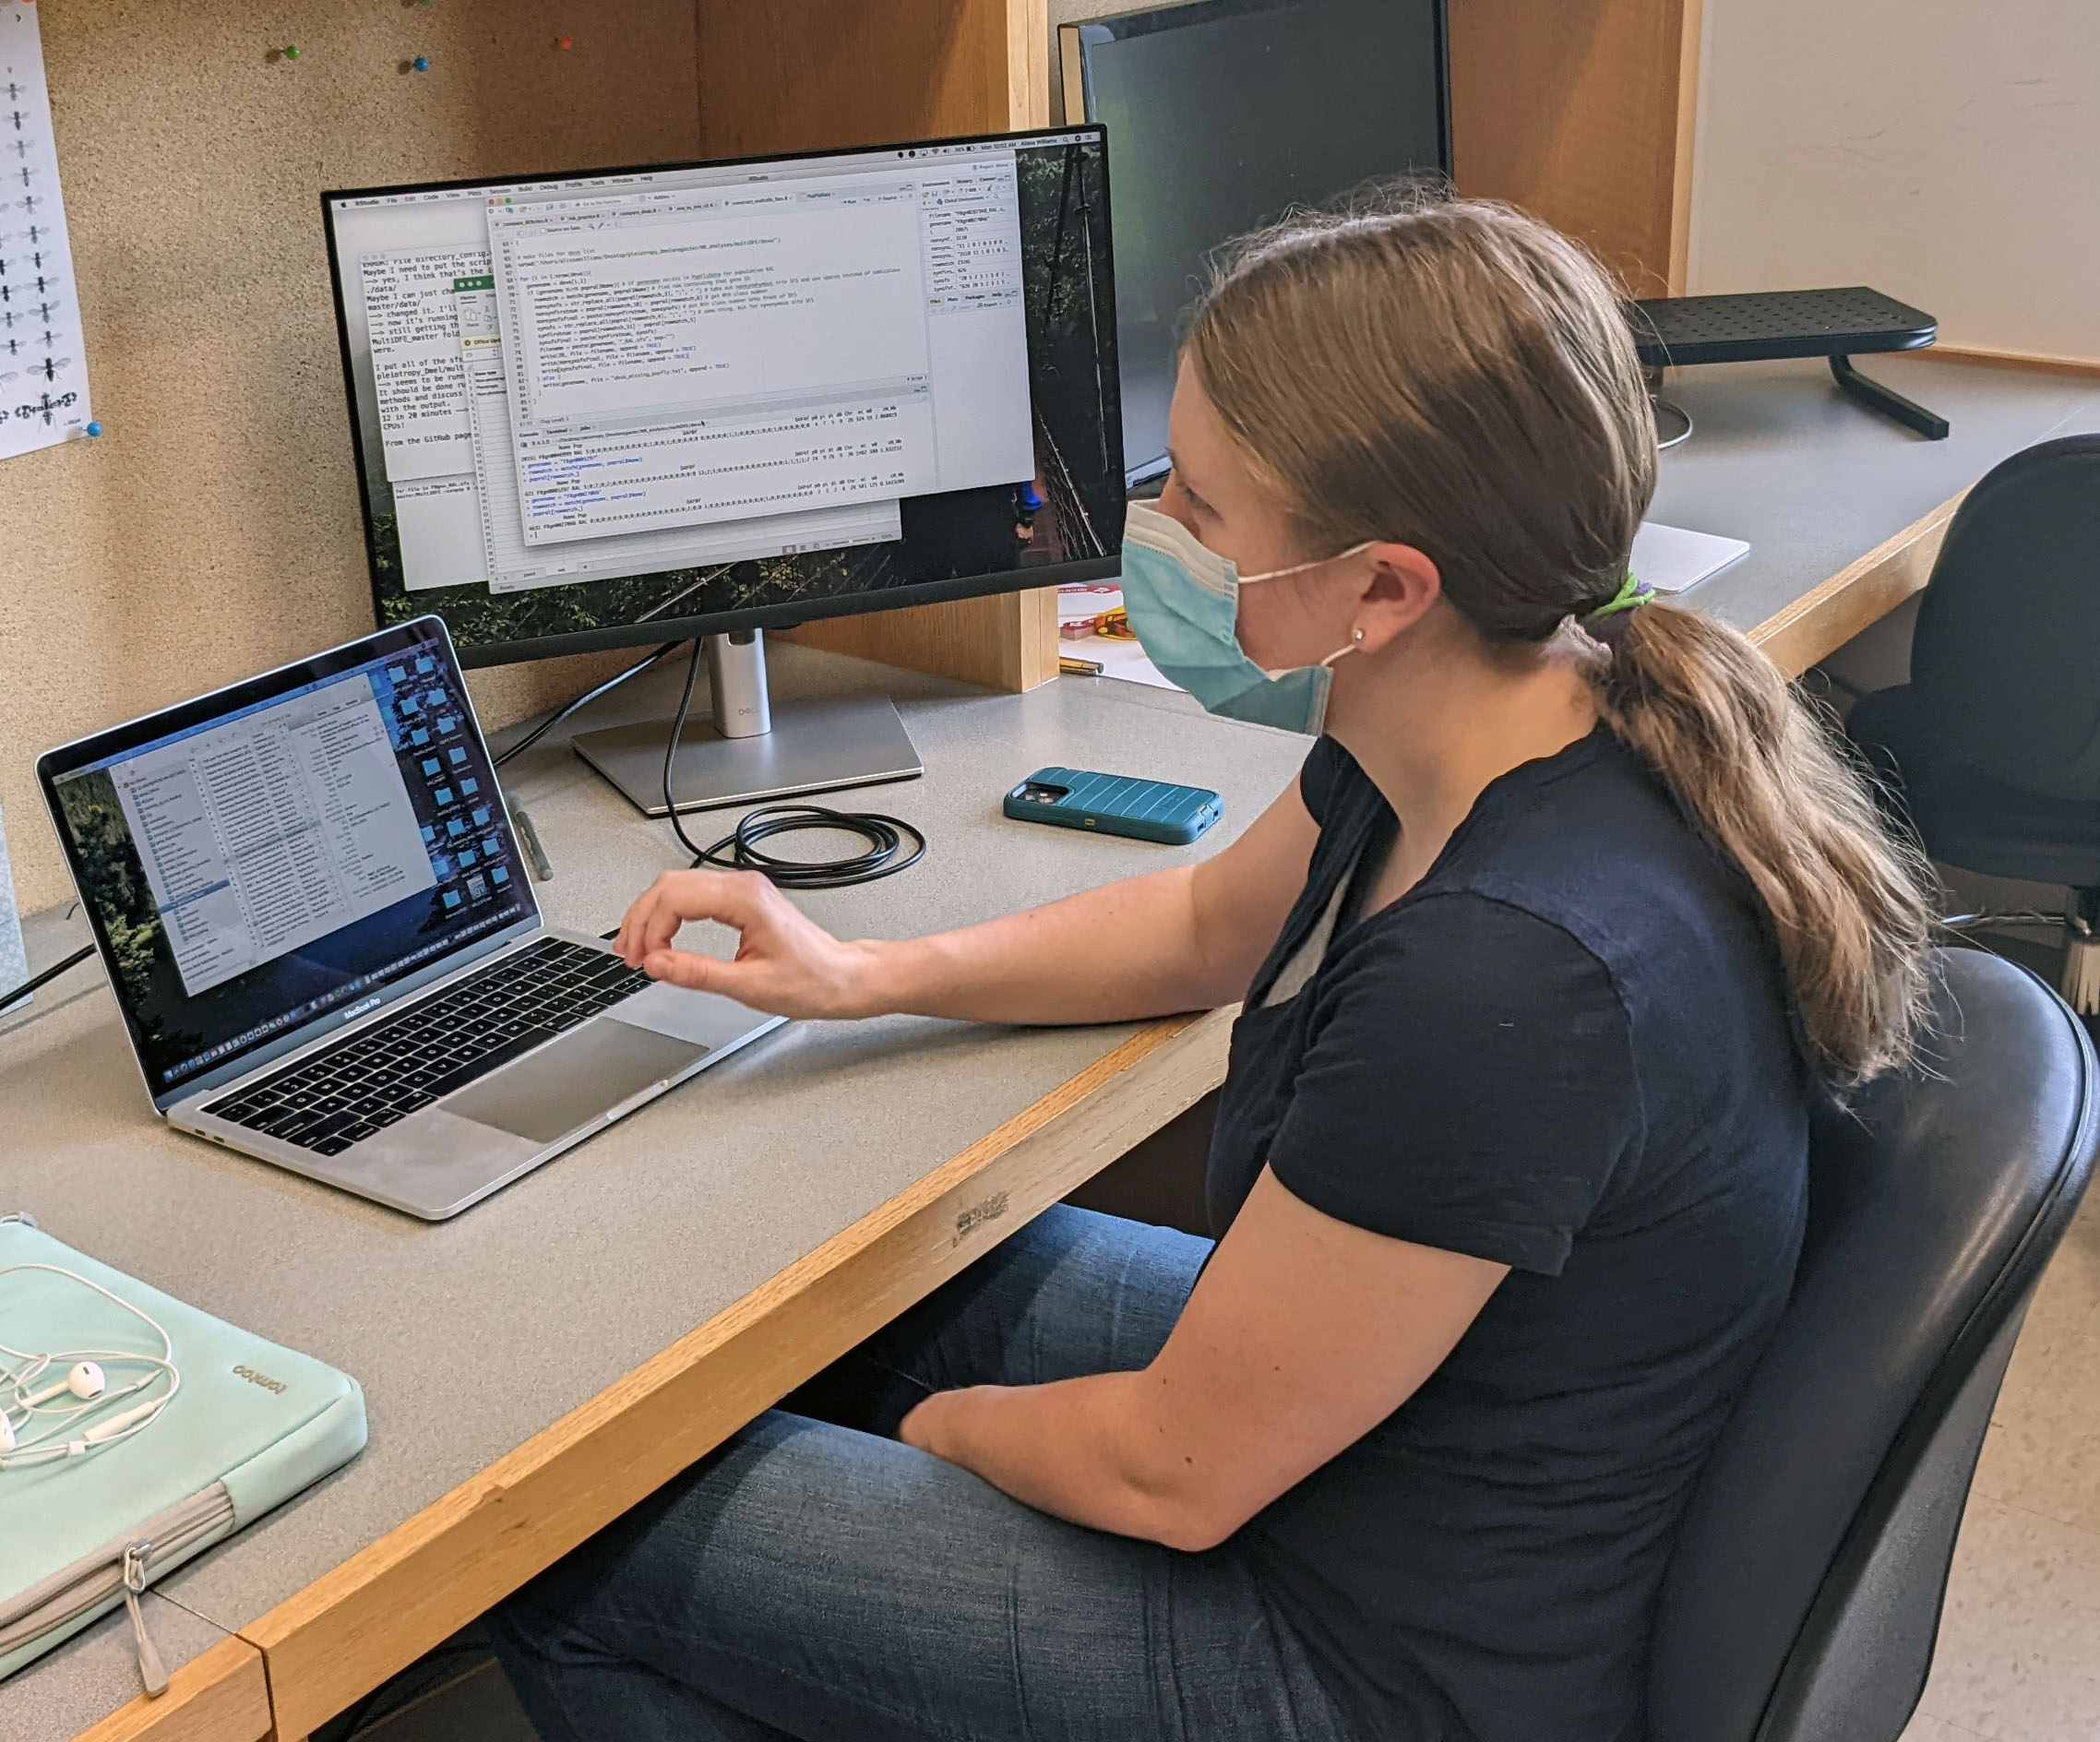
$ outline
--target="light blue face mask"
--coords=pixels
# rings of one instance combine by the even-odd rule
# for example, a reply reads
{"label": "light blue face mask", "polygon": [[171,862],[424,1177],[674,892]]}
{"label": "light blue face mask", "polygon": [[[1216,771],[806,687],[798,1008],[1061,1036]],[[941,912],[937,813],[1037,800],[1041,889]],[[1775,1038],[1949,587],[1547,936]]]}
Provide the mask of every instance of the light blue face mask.
{"label": "light blue face mask", "polygon": [[1368,548],[1367,542],[1327,558],[1250,576],[1239,576],[1233,562],[1202,545],[1180,522],[1144,503],[1130,503],[1128,511],[1121,557],[1123,602],[1132,628],[1152,664],[1214,714],[1316,735],[1324,722],[1335,660],[1357,650],[1352,645],[1341,648],[1316,665],[1270,672],[1259,666],[1242,650],[1236,636],[1239,588],[1313,569]]}

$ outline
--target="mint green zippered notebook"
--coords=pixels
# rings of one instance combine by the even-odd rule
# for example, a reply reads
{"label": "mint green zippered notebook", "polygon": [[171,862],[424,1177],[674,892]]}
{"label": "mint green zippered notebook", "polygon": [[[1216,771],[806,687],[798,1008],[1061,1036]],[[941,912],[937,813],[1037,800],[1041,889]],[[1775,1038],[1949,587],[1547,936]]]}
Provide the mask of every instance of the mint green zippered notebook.
{"label": "mint green zippered notebook", "polygon": [[160,1349],[138,1320],[66,1276],[7,1267],[42,1264],[89,1279],[147,1314],[167,1331],[182,1382],[178,1393],[149,1427],[81,1454],[0,1467],[0,1680],[121,1605],[129,1606],[145,1690],[158,1695],[168,1684],[136,1601],[145,1587],[353,1458],[366,1442],[364,1393],[349,1375],[214,1318],[61,1244],[19,1216],[0,1217],[0,1342],[17,1350]]}

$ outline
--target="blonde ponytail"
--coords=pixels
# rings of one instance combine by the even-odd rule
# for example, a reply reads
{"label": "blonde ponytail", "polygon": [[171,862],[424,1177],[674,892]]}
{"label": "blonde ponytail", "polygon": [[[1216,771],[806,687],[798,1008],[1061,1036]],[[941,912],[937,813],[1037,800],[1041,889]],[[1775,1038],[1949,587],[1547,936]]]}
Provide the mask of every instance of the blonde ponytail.
{"label": "blonde ponytail", "polygon": [[[1242,243],[1222,265],[1194,314],[1186,352],[1220,419],[1291,511],[1309,551],[1388,540],[1414,544],[1438,563],[1445,598],[1490,645],[1540,645],[1617,597],[1656,473],[1653,417],[1630,331],[1611,280],[1580,245],[1511,208],[1402,190],[1344,212],[1300,216]],[[1658,773],[1690,822],[1740,868],[1768,910],[1810,1053],[1833,1087],[1851,1087],[1911,1058],[1924,997],[1930,905],[1923,864],[1885,829],[1868,792],[1805,702],[1744,636],[1710,618],[1662,603],[1613,616],[1591,671],[1602,718]]]}
{"label": "blonde ponytail", "polygon": [[1695,612],[1654,603],[1628,614],[1607,657],[1591,666],[1605,722],[1658,773],[1689,819],[1746,874],[1770,916],[1805,1035],[1829,1081],[1842,1089],[1909,1062],[1927,994],[1926,954],[1932,917],[1924,862],[1885,829],[1871,796],[1824,726],[1774,665],[1739,632]]}

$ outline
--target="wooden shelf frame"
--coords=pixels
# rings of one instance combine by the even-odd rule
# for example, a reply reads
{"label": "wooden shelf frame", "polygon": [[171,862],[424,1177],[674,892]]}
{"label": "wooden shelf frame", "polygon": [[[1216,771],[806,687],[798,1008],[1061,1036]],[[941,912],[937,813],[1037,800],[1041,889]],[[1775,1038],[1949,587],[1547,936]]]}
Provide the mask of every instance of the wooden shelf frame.
{"label": "wooden shelf frame", "polygon": [[1462,194],[1509,200],[1585,242],[1638,297],[1684,293],[1688,257],[1702,0],[1449,0],[1455,178]]}
{"label": "wooden shelf frame", "polygon": [[[699,116],[704,154],[732,156],[1029,129],[1049,125],[1048,0],[917,0],[889,5],[860,0],[702,0],[698,16]],[[1056,590],[1039,588],[991,597],[829,620],[790,633],[805,643],[1012,692],[1030,688],[1057,675]]]}

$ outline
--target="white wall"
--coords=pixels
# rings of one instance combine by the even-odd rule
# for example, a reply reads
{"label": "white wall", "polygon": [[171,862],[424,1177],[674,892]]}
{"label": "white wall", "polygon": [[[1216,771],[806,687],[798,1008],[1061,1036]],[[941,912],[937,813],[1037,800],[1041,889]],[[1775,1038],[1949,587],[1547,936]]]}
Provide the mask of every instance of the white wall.
{"label": "white wall", "polygon": [[1936,315],[1944,344],[2100,363],[2100,0],[1707,0],[1695,161],[1689,289],[1697,292],[1868,284]]}

